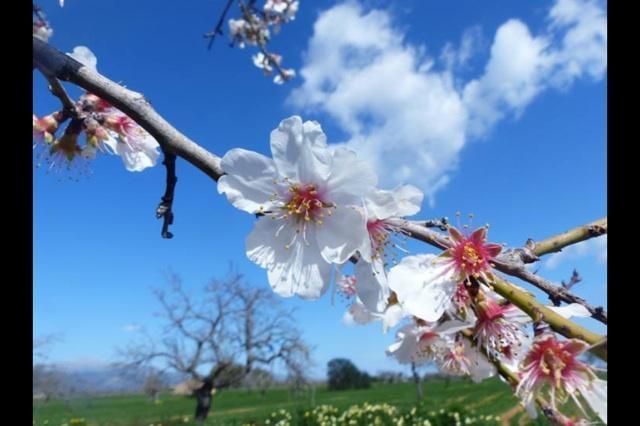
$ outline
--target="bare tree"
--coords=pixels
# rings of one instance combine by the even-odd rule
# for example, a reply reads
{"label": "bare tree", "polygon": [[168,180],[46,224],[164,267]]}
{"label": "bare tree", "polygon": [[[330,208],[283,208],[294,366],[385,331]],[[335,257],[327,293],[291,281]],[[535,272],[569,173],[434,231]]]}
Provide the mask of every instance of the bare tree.
{"label": "bare tree", "polygon": [[285,310],[269,288],[255,288],[246,283],[239,272],[233,270],[222,280],[215,279],[198,295],[189,294],[183,287],[180,278],[175,274],[168,274],[168,289],[155,290],[155,294],[162,308],[160,315],[165,321],[165,326],[160,336],[154,337],[144,330],[141,339],[120,350],[121,364],[130,367],[150,366],[152,362],[164,364],[162,371],[171,370],[185,374],[201,384],[195,391],[197,401],[196,420],[205,420],[211,407],[211,395],[214,389],[221,389],[240,384],[247,376],[259,366],[280,365],[290,372],[294,370],[302,373],[307,369],[301,368],[309,362],[310,352],[295,325],[291,310]]}
{"label": "bare tree", "polygon": [[165,386],[165,381],[161,373],[154,370],[152,370],[146,375],[143,386],[143,390],[145,394],[149,396],[153,402],[157,401],[160,393]]}
{"label": "bare tree", "polygon": [[49,354],[53,345],[61,340],[61,336],[54,334],[48,334],[33,339],[33,377],[32,375],[33,392],[34,396],[39,394],[43,397],[45,401],[49,401],[50,398],[61,394],[63,385],[63,377],[53,366],[46,363],[49,359]]}

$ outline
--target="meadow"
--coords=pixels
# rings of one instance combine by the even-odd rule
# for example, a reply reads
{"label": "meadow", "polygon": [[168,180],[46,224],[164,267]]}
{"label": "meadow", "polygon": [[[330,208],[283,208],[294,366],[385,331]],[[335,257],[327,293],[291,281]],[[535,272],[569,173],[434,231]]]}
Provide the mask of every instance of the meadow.
{"label": "meadow", "polygon": [[[262,396],[259,392],[239,389],[221,391],[213,396],[212,410],[205,425],[241,425],[252,421],[262,422],[277,410],[284,409],[294,416],[294,422],[304,411],[323,404],[328,404],[342,411],[355,404],[386,402],[402,411],[408,411],[417,404],[415,387],[412,383],[389,384],[376,383],[368,390],[329,391],[324,387],[317,387],[314,391],[301,396],[294,396],[286,389],[271,389]],[[67,401],[53,400],[48,402],[34,401],[33,412],[33,424],[39,426],[83,425],[92,426],[166,426],[195,424],[192,419],[195,407],[194,399],[167,393],[161,395],[159,401],[155,403],[143,395],[130,395],[74,398]],[[433,411],[448,410],[464,407],[478,415],[492,415],[500,418],[497,424],[509,425],[548,424],[543,421],[531,422],[507,386],[497,379],[485,381],[481,384],[475,384],[468,381],[452,381],[448,383],[439,378],[424,383],[424,398],[421,404],[424,409]]]}

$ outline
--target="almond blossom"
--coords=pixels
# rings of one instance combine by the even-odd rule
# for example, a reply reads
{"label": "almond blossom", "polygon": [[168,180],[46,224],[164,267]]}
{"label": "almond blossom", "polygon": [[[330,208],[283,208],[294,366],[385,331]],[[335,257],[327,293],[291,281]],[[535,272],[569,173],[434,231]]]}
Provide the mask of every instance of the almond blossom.
{"label": "almond blossom", "polygon": [[267,270],[269,283],[276,293],[286,297],[296,295],[310,299],[320,297],[328,288],[332,270],[331,264],[342,264],[354,254],[366,233],[365,219],[358,209],[363,203],[363,197],[375,188],[377,177],[368,165],[358,160],[355,153],[345,148],[329,149],[323,132],[319,123],[312,121],[303,122],[300,117],[294,116],[283,121],[271,134],[272,159],[245,149],[232,149],[223,158],[221,164],[226,174],[218,180],[218,191],[225,194],[234,206],[249,213],[261,215],[246,241],[247,257]]}
{"label": "almond blossom", "polygon": [[385,308],[391,293],[387,281],[387,273],[385,269],[389,262],[387,249],[390,245],[394,245],[391,240],[393,234],[400,231],[395,226],[388,222],[388,218],[410,216],[416,214],[420,209],[424,194],[417,188],[410,185],[398,186],[393,191],[383,190],[377,190],[366,196],[364,212],[367,218],[367,234],[359,248],[360,258],[355,267],[355,274],[358,284],[356,288],[358,296],[369,310],[379,312]]}
{"label": "almond blossom", "polygon": [[474,382],[478,383],[495,375],[497,371],[494,365],[474,346],[467,339],[459,337],[453,344],[448,346],[446,351],[441,358],[436,359],[436,363],[442,372],[454,375],[469,376]]}
{"label": "almond blossom", "polygon": [[559,340],[551,333],[545,332],[536,336],[530,350],[526,355],[522,363],[521,376],[516,392],[526,405],[532,404],[535,393],[547,388],[550,397],[552,406],[556,407],[556,401],[570,396],[579,407],[583,409],[577,396],[581,395],[593,411],[606,423],[607,419],[607,382],[596,375],[589,365],[579,360],[578,357],[590,348],[587,344],[577,339]]}
{"label": "almond blossom", "polygon": [[398,362],[402,364],[407,364],[413,362],[419,364],[440,359],[448,352],[448,348],[454,343],[453,337],[458,332],[469,327],[469,323],[465,321],[453,320],[445,321],[439,324],[435,323],[431,324],[418,320],[406,325],[399,329],[396,335],[397,339],[387,350],[387,355],[395,357]]}
{"label": "almond blossom", "polygon": [[492,279],[490,261],[501,252],[501,245],[485,243],[486,237],[486,228],[479,228],[470,235],[466,237],[455,228],[450,227],[449,232],[452,246],[439,256],[427,254],[406,257],[389,271],[389,287],[397,293],[399,301],[410,314],[429,322],[436,322],[444,312],[452,310],[453,299],[459,284],[470,277]]}

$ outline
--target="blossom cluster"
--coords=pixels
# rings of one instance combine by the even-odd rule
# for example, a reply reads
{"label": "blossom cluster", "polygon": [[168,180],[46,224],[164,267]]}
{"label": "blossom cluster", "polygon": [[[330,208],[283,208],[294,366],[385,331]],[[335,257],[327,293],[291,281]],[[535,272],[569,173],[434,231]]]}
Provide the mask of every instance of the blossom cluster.
{"label": "blossom cluster", "polygon": [[294,20],[299,7],[299,0],[266,0],[260,9],[254,1],[247,4],[239,3],[242,15],[239,19],[229,19],[228,23],[230,35],[233,44],[243,49],[246,45],[257,47],[261,50],[252,57],[254,65],[262,70],[265,75],[272,75],[275,69],[274,83],[281,84],[295,76],[295,70],[281,67],[282,55],[267,52],[266,47],[270,40],[271,34],[279,32],[281,25]]}
{"label": "blossom cluster", "polygon": [[[160,155],[158,142],[131,118],[96,95],[86,92],[74,104],[72,109],[66,108],[41,117],[33,115],[33,147],[37,154],[38,164],[43,160],[48,163],[50,169],[70,168],[76,165],[81,169],[86,168],[88,161],[95,159],[98,152],[120,156],[127,171],[141,171],[156,164]],[[87,66],[95,69],[97,60],[91,51],[83,46],[77,46],[70,56]],[[69,121],[63,131],[60,130],[63,124]]]}
{"label": "blossom cluster", "polygon": [[[399,261],[392,261],[401,247],[395,240],[402,235],[397,219],[419,213],[424,193],[409,184],[390,190],[378,189],[376,171],[343,146],[329,146],[320,124],[293,116],[281,122],[271,134],[270,143],[272,158],[244,149],[232,149],[222,159],[222,167],[226,174],[219,179],[218,188],[235,207],[259,218],[245,242],[247,258],[266,270],[269,283],[275,293],[285,297],[298,296],[305,299],[318,299],[331,287],[351,302],[346,317],[359,324],[380,321],[384,332],[398,325],[397,339],[386,351],[401,363],[435,363],[442,373],[469,377],[477,382],[496,375],[498,361],[521,379],[516,393],[533,413],[534,394],[548,390],[554,407],[558,398],[571,397],[581,408],[580,397],[606,423],[606,381],[599,379],[589,365],[580,361],[579,356],[590,348],[577,339],[561,340],[549,332],[531,334],[532,320],[527,314],[492,290],[491,284],[496,278],[492,264],[502,251],[502,246],[487,241],[487,226],[471,231],[448,226],[448,247],[439,254],[407,255]],[[580,304],[549,308],[563,316],[589,316],[589,312]],[[352,263],[353,274],[344,274]]]}

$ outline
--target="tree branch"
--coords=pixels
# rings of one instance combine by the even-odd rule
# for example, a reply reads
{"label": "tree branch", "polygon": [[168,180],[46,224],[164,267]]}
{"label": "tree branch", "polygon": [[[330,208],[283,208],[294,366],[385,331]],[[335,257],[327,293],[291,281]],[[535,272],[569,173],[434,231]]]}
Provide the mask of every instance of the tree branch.
{"label": "tree branch", "polygon": [[[568,303],[578,303],[584,306],[591,314],[593,318],[607,325],[607,313],[602,306],[596,307],[592,306],[585,300],[571,293],[569,290],[551,283],[545,279],[527,270],[522,259],[526,255],[526,249],[517,249],[508,251],[492,262],[497,270],[506,274],[516,277],[533,285],[548,294],[551,300],[555,301],[559,300]],[[409,236],[444,250],[448,248],[450,244],[449,238],[424,226],[424,222],[420,221],[410,221],[399,218],[386,219],[391,224],[396,226]],[[594,224],[589,224],[575,229],[588,228]],[[551,241],[556,237],[552,237],[543,241]],[[602,220],[593,223],[602,222]]]}
{"label": "tree branch", "polygon": [[63,81],[69,81],[104,99],[130,117],[151,134],[163,148],[186,160],[216,181],[224,174],[220,165],[221,159],[198,145],[172,126],[154,110],[142,94],[129,90],[88,68],[34,36],[33,39],[33,59],[38,69],[46,75],[54,76]]}
{"label": "tree branch", "polygon": [[577,227],[573,229],[538,242],[531,242],[531,251],[537,256],[541,256],[549,253],[561,251],[565,247],[585,240],[603,235],[607,233],[608,229],[607,216],[591,223]]}
{"label": "tree branch", "polygon": [[60,99],[63,107],[63,118],[70,117],[79,118],[75,103],[69,96],[64,88],[59,81],[55,76],[50,76],[45,74],[45,78],[48,80],[51,93]]}
{"label": "tree branch", "polygon": [[[571,322],[540,303],[531,295],[513,284],[496,276],[494,282],[485,282],[485,284],[494,289],[497,293],[506,298],[532,317],[536,321],[544,320],[557,332],[567,337],[580,339],[593,345],[601,341],[603,337]],[[449,238],[424,227],[419,223],[398,218],[386,219],[392,225],[397,227],[409,236],[445,250],[452,244]],[[594,353],[606,362],[607,356],[606,351],[601,348],[593,348]],[[496,269],[500,270],[504,269],[504,265],[496,263]]]}

